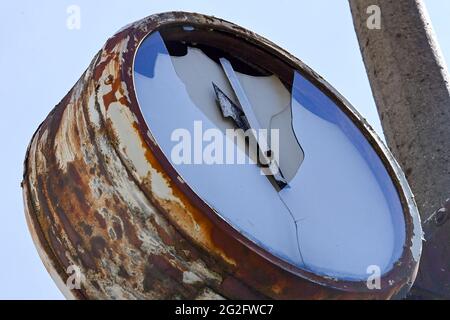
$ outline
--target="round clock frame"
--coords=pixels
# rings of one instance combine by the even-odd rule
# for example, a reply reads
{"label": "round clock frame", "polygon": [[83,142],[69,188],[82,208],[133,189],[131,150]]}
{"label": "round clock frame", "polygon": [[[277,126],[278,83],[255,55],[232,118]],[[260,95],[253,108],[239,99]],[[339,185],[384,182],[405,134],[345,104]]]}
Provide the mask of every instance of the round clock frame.
{"label": "round clock frame", "polygon": [[[77,83],[41,124],[30,142],[24,165],[23,190],[27,222],[41,258],[52,277],[67,298],[88,299],[306,299],[386,299],[403,297],[412,285],[418,269],[422,234],[419,217],[413,197],[403,173],[389,151],[358,112],[329,84],[302,62],[266,39],[225,20],[199,14],[182,12],[169,12],[151,16],[126,26],[109,39]],[[271,254],[246,238],[218,216],[189,186],[176,172],[157,144],[145,122],[136,97],[133,79],[133,63],[139,45],[151,33],[162,28],[186,25],[201,28],[233,36],[298,71],[335,102],[356,125],[380,157],[395,185],[403,207],[406,237],[402,254],[391,270],[381,277],[380,289],[370,289],[365,281],[349,281],[323,276],[296,267]]]}

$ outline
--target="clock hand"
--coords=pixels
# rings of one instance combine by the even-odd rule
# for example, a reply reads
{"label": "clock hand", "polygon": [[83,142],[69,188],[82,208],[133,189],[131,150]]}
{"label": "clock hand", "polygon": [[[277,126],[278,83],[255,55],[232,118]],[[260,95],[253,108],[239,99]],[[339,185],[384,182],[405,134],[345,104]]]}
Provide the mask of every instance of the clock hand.
{"label": "clock hand", "polygon": [[[247,131],[250,127],[246,117],[242,110],[213,82],[213,86],[216,96],[217,101],[220,107],[223,116],[230,118],[234,121],[238,128],[242,129],[243,131],[255,133],[251,131]],[[269,172],[271,173],[266,177],[272,178],[271,181],[279,190],[281,190],[288,185],[282,174],[278,167],[274,170]],[[259,165],[266,168],[269,161],[272,161],[272,167],[277,165],[275,161],[270,159],[266,158],[264,163],[258,162]],[[260,148],[257,140],[257,147]],[[254,136],[251,138],[256,139]],[[275,173],[272,171],[276,171]]]}
{"label": "clock hand", "polygon": [[245,131],[249,129],[250,127],[244,114],[242,110],[237,106],[234,103],[213,81],[213,86],[216,96],[218,102],[222,112],[223,116],[226,117],[232,118],[235,123],[236,123],[237,127]]}
{"label": "clock hand", "polygon": [[[221,90],[217,86],[213,81],[213,86],[216,96],[218,102],[224,117],[229,117],[233,119],[238,127],[244,130],[251,128],[256,129],[262,129],[255,115],[248,99],[229,61],[224,58],[220,58],[221,64],[242,109],[235,105],[231,99]],[[296,236],[297,248],[302,264],[305,265],[300,246],[298,220],[296,219],[284,198],[284,193],[278,191],[277,193],[280,199],[287,210],[295,226]],[[272,175],[272,176],[281,191],[284,187],[288,186],[276,162],[277,168],[277,173]],[[262,150],[263,156],[267,156],[270,149],[266,150]],[[267,141],[264,140],[262,145],[267,147]],[[257,138],[255,136],[252,138],[256,139],[259,148],[261,147],[258,142]],[[254,136],[255,131],[250,130]],[[266,161],[265,163],[270,163]]]}
{"label": "clock hand", "polygon": [[[251,129],[250,133],[257,144],[260,150],[259,156],[263,158],[263,163],[269,166],[270,174],[274,179],[280,191],[288,185],[281,171],[277,162],[273,159],[269,159],[269,155],[271,152],[265,135],[263,134],[256,135],[256,131],[263,129],[261,126],[245,93],[230,62],[224,58],[219,58],[220,62],[225,73],[242,109],[242,111]],[[219,103],[221,98],[218,95]]]}

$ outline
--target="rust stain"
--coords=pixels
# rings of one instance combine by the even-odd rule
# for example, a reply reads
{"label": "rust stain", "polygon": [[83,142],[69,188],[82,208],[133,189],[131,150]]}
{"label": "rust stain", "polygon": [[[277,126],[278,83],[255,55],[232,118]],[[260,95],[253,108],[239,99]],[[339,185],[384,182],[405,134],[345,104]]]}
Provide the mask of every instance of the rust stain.
{"label": "rust stain", "polygon": [[[236,262],[223,251],[220,246],[216,244],[214,235],[217,231],[217,230],[211,221],[207,220],[197,207],[192,204],[185,194],[178,189],[167,175],[145,142],[136,122],[133,126],[138,137],[140,137],[142,147],[145,151],[146,158],[149,163],[164,179],[169,185],[174,196],[181,201],[182,206],[177,202],[173,202],[163,199],[159,199],[151,193],[154,199],[158,204],[170,217],[174,221],[189,235],[199,242],[213,253],[220,255],[227,262],[232,265],[236,265]],[[151,185],[151,183],[147,181],[147,185]]]}

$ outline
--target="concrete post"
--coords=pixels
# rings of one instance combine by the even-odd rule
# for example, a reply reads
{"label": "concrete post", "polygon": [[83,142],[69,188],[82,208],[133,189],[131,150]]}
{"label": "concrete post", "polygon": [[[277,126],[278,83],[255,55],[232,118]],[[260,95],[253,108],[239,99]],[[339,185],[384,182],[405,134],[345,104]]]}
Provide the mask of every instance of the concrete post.
{"label": "concrete post", "polygon": [[[421,0],[349,0],[355,28],[366,68],[388,145],[404,171],[414,194],[423,221],[427,220],[436,211],[445,212],[450,196],[450,89],[448,72],[433,31],[425,6]],[[450,224],[446,224],[436,231],[433,238],[425,243],[418,277],[412,292],[415,297],[438,298],[450,298]]]}

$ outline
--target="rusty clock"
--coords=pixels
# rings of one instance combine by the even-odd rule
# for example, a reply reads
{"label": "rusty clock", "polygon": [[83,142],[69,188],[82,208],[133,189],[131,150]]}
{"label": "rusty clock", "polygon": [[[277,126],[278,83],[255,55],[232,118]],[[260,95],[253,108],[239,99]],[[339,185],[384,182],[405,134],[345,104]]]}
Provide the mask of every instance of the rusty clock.
{"label": "rusty clock", "polygon": [[[414,282],[420,258],[422,233],[418,214],[406,179],[391,154],[362,117],[335,89],[302,62],[266,39],[227,21],[194,13],[171,12],[154,15],[126,26],[107,41],[78,82],[48,116],[35,133],[27,151],[23,185],[27,221],[40,255],[46,267],[66,297],[82,299],[214,299],[218,298],[327,299],[382,299],[403,297]],[[67,286],[70,266],[76,266],[82,275],[79,288]],[[379,275],[379,285],[370,286],[367,279]]]}

